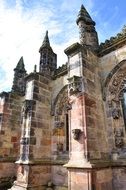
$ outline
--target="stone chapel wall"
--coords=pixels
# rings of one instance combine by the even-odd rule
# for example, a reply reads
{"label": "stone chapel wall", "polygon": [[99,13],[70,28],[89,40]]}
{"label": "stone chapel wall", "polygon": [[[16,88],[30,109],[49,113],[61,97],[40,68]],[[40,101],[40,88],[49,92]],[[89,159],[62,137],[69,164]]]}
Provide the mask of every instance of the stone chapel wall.
{"label": "stone chapel wall", "polygon": [[19,151],[21,128],[21,112],[22,102],[22,98],[15,93],[7,93],[3,92],[0,96],[1,96],[0,114],[1,118],[0,123],[0,183],[1,187],[0,185],[1,189],[3,185],[7,186],[10,185],[10,182],[13,182],[13,177],[16,176],[16,167],[14,163],[17,159],[19,155]]}

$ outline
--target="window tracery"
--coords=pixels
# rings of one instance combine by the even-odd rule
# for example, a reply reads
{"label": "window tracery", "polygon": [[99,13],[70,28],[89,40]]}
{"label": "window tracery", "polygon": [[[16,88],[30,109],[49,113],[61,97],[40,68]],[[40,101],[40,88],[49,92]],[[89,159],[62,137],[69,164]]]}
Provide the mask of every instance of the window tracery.
{"label": "window tracery", "polygon": [[71,108],[71,105],[68,100],[68,94],[67,85],[66,87],[62,89],[56,98],[54,103],[53,106],[54,126],[53,124],[53,141],[55,141],[55,145],[57,153],[57,154],[61,153],[65,153],[69,151],[69,113],[68,113]]}
{"label": "window tracery", "polygon": [[110,81],[109,82],[106,95],[106,99],[108,104],[108,108],[107,108],[111,114],[111,116],[113,120],[111,126],[112,124],[114,138],[115,146],[118,149],[123,149],[125,146],[126,142],[125,138],[126,140],[126,68],[119,68],[113,76],[112,76]]}

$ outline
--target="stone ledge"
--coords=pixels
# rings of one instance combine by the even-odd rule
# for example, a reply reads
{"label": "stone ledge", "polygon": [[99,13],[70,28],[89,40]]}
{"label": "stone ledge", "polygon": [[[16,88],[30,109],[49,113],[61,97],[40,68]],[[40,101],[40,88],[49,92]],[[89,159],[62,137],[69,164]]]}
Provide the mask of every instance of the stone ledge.
{"label": "stone ledge", "polygon": [[77,51],[79,51],[82,46],[77,42],[73,44],[64,50],[64,51],[67,56],[72,54],[73,53]]}
{"label": "stone ledge", "polygon": [[55,160],[48,159],[44,160],[29,160],[25,161],[19,160],[15,162],[16,164],[29,165],[63,165],[67,163],[69,161],[67,160]]}
{"label": "stone ledge", "polygon": [[86,169],[98,169],[107,168],[112,167],[110,168],[117,167],[125,167],[126,165],[126,160],[119,160],[115,161],[109,160],[103,161],[105,160],[94,160],[90,161],[83,160],[79,161],[70,161],[66,164],[63,166],[67,168],[71,168]]}
{"label": "stone ledge", "polygon": [[82,169],[80,168],[85,169],[92,168],[92,166],[90,162],[86,162],[86,160],[82,160],[80,161],[69,161],[66,165],[65,163],[64,167],[69,168],[77,168]]}
{"label": "stone ledge", "polygon": [[18,158],[13,158],[9,157],[11,158],[0,158],[0,164],[1,162],[4,163],[9,163],[7,162],[11,163],[14,163],[17,159]]}

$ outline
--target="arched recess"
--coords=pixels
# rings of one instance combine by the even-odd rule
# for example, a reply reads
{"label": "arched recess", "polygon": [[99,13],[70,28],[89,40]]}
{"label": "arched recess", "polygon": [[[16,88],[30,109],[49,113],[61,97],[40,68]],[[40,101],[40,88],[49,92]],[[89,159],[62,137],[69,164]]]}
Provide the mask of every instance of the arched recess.
{"label": "arched recess", "polygon": [[68,101],[68,92],[67,85],[63,87],[56,97],[53,104],[52,105],[52,114],[53,118],[52,131],[52,136],[53,152],[57,155],[65,154],[68,153],[69,149],[69,116],[68,112],[70,108],[71,109],[69,104]]}
{"label": "arched recess", "polygon": [[105,104],[106,113],[107,119],[106,117],[107,123],[107,130],[108,134],[107,135],[111,151],[113,148],[118,150],[119,152],[123,149],[126,144],[126,128],[125,124],[126,110],[126,102],[125,104],[126,99],[124,95],[125,95],[126,89],[126,60],[123,60],[111,71],[106,79],[103,87]]}
{"label": "arched recess", "polygon": [[102,88],[103,90],[103,100],[106,100],[107,92],[107,88],[113,76],[121,69],[124,69],[122,68],[126,66],[126,59],[124,60],[123,60],[114,67],[111,71],[106,78]]}

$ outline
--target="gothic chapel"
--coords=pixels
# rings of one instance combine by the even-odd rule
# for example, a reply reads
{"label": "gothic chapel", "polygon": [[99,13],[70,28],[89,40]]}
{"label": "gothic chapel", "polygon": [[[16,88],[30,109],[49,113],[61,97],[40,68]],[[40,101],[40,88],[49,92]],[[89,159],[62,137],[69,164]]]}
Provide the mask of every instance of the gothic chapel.
{"label": "gothic chapel", "polygon": [[68,58],[67,63],[61,67],[57,68],[57,56],[52,50],[47,31],[39,51],[40,55],[39,72],[34,67],[34,72],[27,74],[22,56],[14,70],[14,78],[11,92],[0,92],[0,190],[101,190],[126,190],[126,27],[114,37],[112,37],[99,45],[97,33],[95,29],[95,23],[83,5],[82,5],[76,20],[79,30],[80,40],[66,48],[64,51]]}

